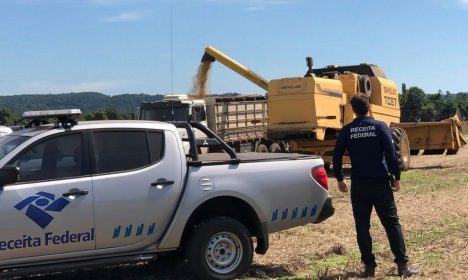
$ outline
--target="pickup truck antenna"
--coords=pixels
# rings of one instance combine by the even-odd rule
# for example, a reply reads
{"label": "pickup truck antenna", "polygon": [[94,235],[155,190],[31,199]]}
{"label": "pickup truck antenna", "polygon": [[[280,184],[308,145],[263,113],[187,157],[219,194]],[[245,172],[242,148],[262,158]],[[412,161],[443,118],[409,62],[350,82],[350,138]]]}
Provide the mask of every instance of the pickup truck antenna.
{"label": "pickup truck antenna", "polygon": [[173,85],[174,85],[173,80],[173,9],[171,5],[170,14],[170,53],[171,53],[170,57],[171,69],[171,93],[173,96],[174,92]]}
{"label": "pickup truck antenna", "polygon": [[[171,95],[174,95],[174,91],[173,74],[173,8],[171,4],[170,15],[170,54],[171,74]],[[174,102],[175,101],[171,101],[171,109],[172,121],[175,121]]]}

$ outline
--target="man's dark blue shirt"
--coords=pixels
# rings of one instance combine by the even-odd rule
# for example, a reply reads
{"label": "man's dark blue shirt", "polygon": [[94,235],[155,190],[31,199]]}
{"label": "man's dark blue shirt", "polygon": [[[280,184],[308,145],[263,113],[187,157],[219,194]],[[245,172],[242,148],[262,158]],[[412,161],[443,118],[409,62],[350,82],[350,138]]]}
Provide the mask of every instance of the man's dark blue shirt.
{"label": "man's dark blue shirt", "polygon": [[390,132],[386,124],[371,117],[364,116],[355,118],[352,122],[343,127],[339,134],[333,154],[333,167],[336,179],[341,182],[344,178],[342,167],[342,158],[346,149],[348,152],[351,162],[351,178],[358,180],[371,180],[378,179],[389,180],[389,172],[394,175],[396,180],[400,180],[400,172],[394,146]]}

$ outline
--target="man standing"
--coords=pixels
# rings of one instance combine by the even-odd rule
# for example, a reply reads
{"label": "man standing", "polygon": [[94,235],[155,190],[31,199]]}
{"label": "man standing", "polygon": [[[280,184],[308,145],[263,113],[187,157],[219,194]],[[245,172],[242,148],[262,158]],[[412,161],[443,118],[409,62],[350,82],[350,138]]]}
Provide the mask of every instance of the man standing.
{"label": "man standing", "polygon": [[[342,158],[346,148],[351,161],[351,198],[357,236],[357,241],[361,254],[361,260],[365,265],[364,277],[374,276],[376,264],[375,257],[372,251],[372,239],[369,232],[371,211],[374,207],[385,230],[398,267],[398,276],[408,277],[419,273],[408,266],[408,259],[393,194],[400,190],[400,172],[393,143],[389,129],[385,123],[368,116],[369,106],[369,98],[361,93],[352,97],[350,101],[353,111],[357,117],[349,124],[343,127],[337,140],[333,155],[333,167],[340,192],[348,192],[348,187],[344,180],[342,168]],[[395,178],[393,189],[391,185],[391,175]]]}

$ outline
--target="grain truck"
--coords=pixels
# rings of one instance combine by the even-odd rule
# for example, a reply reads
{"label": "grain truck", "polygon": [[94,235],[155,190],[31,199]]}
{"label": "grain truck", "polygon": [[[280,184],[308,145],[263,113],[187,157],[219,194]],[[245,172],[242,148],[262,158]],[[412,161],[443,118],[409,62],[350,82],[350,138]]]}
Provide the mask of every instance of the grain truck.
{"label": "grain truck", "polygon": [[[261,152],[285,152],[288,148],[287,142],[283,141],[275,141],[267,140],[265,136],[265,130],[267,122],[267,102],[265,96],[259,95],[220,97],[209,97],[195,98],[182,94],[180,95],[166,95],[162,101],[150,102],[141,103],[139,119],[144,120],[169,121],[192,121],[199,122],[206,126],[225,142],[238,152],[248,152],[252,151]],[[195,136],[200,135],[195,130]]]}

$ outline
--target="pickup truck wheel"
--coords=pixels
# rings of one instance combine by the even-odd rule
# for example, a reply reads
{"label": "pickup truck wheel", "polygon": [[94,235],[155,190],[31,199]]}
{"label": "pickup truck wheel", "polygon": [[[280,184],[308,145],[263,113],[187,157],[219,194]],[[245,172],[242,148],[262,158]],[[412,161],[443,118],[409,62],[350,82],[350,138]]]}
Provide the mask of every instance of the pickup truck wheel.
{"label": "pickup truck wheel", "polygon": [[208,220],[200,225],[192,234],[189,240],[187,250],[187,259],[190,266],[200,279],[231,279],[236,278],[245,273],[251,265],[253,257],[253,243],[249,232],[243,224],[231,218],[225,217],[217,217]]}

